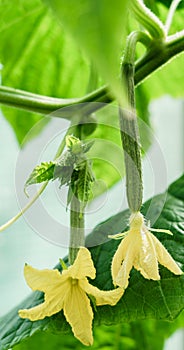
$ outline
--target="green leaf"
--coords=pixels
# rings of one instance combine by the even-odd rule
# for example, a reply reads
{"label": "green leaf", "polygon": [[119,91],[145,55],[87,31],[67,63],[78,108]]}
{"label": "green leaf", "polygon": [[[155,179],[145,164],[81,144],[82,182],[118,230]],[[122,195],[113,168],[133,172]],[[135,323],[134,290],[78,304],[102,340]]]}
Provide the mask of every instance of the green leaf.
{"label": "green leaf", "polygon": [[66,138],[66,145],[68,149],[72,152],[77,155],[79,155],[83,153],[87,153],[90,149],[94,143],[94,140],[89,141],[87,140],[82,140],[82,141],[78,138],[72,135],[67,135]]}
{"label": "green leaf", "polygon": [[181,71],[183,71],[183,61],[184,63],[183,53],[176,58],[174,59],[162,69],[161,69],[154,73],[145,81],[143,83],[148,95],[150,100],[153,99],[159,98],[161,96],[169,94],[170,95],[174,97],[184,97],[184,94],[182,86],[183,82]]}
{"label": "green leaf", "polygon": [[[184,308],[184,275],[180,276],[175,276],[164,267],[160,266],[161,281],[152,281],[144,279],[137,270],[132,270],[129,285],[124,295],[117,305],[113,307],[106,305],[97,308],[94,321],[96,325],[103,324],[107,325],[151,319],[167,321],[173,321]],[[184,197],[181,191],[179,198],[178,196],[178,188],[184,188],[184,175],[169,187],[167,192],[154,197],[143,205],[143,215],[149,215],[152,227],[169,229],[173,232],[173,236],[165,234],[157,234],[158,238],[177,262],[184,267]],[[0,319],[0,337],[1,341],[0,346],[0,350],[5,350],[17,344],[26,338],[31,336],[37,331],[48,330],[63,333],[68,332],[70,328],[66,321],[62,312],[41,321],[32,322],[18,318],[18,310],[35,306],[43,301],[43,294],[39,292],[34,292],[22,303],[6,315]],[[108,240],[108,235],[127,230],[129,211],[127,210],[114,216],[102,223],[98,225],[88,237],[86,242],[90,249],[97,272],[97,277],[92,283],[102,289],[108,290],[113,288],[111,277],[110,268],[113,255],[119,243],[117,240]]]}
{"label": "green leaf", "polygon": [[[114,325],[110,327],[102,325],[94,327],[94,344],[89,348],[95,350],[113,350],[117,349],[130,350],[138,350],[142,349],[151,350],[163,350],[164,342],[175,330],[184,326],[184,313],[172,322],[157,321],[155,320],[137,321],[129,323],[124,323],[120,325]],[[48,350],[61,348],[65,350],[74,349],[78,350],[87,348],[74,338],[72,334],[66,334],[63,336],[59,335],[55,335],[49,332],[39,332],[19,345],[15,346],[14,350],[24,350],[44,348],[44,350]]]}
{"label": "green leaf", "polygon": [[127,15],[126,14],[126,6],[128,1],[114,0],[113,2],[110,0],[77,0],[79,1],[73,0],[68,1],[62,0],[45,0],[48,6],[52,8],[56,16],[61,22],[64,28],[68,29],[73,36],[74,40],[78,42],[79,46],[83,48],[90,59],[101,75],[109,84],[114,95],[122,100],[122,92],[120,80],[118,78],[120,71],[120,58],[122,54],[122,43],[125,38],[124,36],[125,32]]}
{"label": "green leaf", "polygon": [[81,153],[82,151],[82,144],[80,140],[76,137],[72,135],[67,135],[66,138],[66,147],[72,152],[76,154]]}
{"label": "green leaf", "polygon": [[59,179],[60,181],[60,186],[64,185],[65,184],[69,184],[74,167],[75,163],[77,160],[75,156],[69,151],[65,151],[61,157],[54,161],[47,162],[43,162],[39,165],[36,166],[33,170],[25,184],[24,189],[26,193],[26,188],[30,185],[40,183],[47,181]]}
{"label": "green leaf", "polygon": [[69,191],[69,197],[67,203],[69,204],[73,195],[76,196],[81,203],[82,204],[81,211],[82,212],[90,199],[92,195],[91,190],[92,183],[95,181],[94,176],[92,172],[91,163],[91,162],[86,160],[78,164],[77,169],[73,171],[71,179],[71,184],[70,186],[72,191],[72,195],[71,196],[71,191]]}
{"label": "green leaf", "polygon": [[51,161],[49,162],[42,162],[41,165],[37,165],[34,169],[32,173],[30,175],[27,181],[26,180],[25,188],[30,185],[32,184],[41,183],[45,181],[49,181],[49,180],[53,179],[54,173],[55,163]]}
{"label": "green leaf", "polygon": [[[89,193],[89,183],[93,182],[94,178],[92,174],[91,166],[87,159],[85,155],[93,145],[94,141],[81,141],[77,138],[73,136],[69,135],[66,138],[66,142],[67,150],[59,157],[54,161],[46,162],[42,162],[41,165],[37,165],[33,170],[25,184],[24,188],[26,193],[26,188],[30,185],[40,183],[47,181],[59,179],[60,181],[60,186],[65,184],[69,185],[71,182],[71,187],[79,199],[81,201],[83,197],[85,204]],[[83,195],[81,194],[82,186],[84,191]]]}
{"label": "green leaf", "polygon": [[[0,50],[0,61],[3,65],[2,74],[2,84],[15,88],[49,96],[58,97],[75,97],[84,95],[88,84],[89,76],[89,65],[87,60],[82,54],[80,48],[77,47],[75,43],[60,26],[46,6],[39,0],[33,0],[29,1],[25,0],[14,0],[13,2],[7,1],[0,1],[0,8],[1,17],[0,26],[1,41]],[[19,143],[22,143],[26,135],[32,127],[37,124],[37,127],[32,132],[29,136],[32,137],[36,136],[48,121],[45,117],[40,125],[36,123],[42,118],[35,114],[6,107],[3,107],[3,113],[14,129]],[[27,137],[26,142],[30,139]]]}

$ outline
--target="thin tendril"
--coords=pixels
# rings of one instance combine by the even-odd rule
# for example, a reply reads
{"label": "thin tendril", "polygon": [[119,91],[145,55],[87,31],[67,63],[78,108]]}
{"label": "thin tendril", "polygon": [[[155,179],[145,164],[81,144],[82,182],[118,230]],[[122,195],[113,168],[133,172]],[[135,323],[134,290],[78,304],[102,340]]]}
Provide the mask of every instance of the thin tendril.
{"label": "thin tendril", "polygon": [[45,189],[48,183],[48,181],[45,183],[44,183],[36,194],[24,208],[16,215],[4,224],[1,226],[0,227],[0,232],[1,232],[8,228],[9,227],[21,217],[34,203],[39,197]]}
{"label": "thin tendril", "polygon": [[182,0],[173,0],[169,9],[169,10],[165,26],[166,35],[167,35],[170,29],[172,23],[173,17],[178,6],[181,1]]}
{"label": "thin tendril", "polygon": [[[6,229],[12,225],[14,223],[30,208],[36,201],[43,192],[47,186],[49,181],[46,181],[41,187],[34,197],[27,203],[25,207],[20,210],[17,214],[4,224],[1,226],[0,227],[0,232],[4,231]],[[54,160],[60,156],[65,146],[65,137],[72,132],[74,125],[72,124],[67,131],[65,136],[62,141],[58,149],[54,158]]]}

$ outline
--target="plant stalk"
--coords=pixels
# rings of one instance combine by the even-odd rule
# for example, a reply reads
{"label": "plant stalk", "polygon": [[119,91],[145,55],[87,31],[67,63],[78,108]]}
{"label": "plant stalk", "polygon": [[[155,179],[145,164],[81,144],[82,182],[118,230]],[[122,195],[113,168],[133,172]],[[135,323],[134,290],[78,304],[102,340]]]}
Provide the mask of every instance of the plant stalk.
{"label": "plant stalk", "polygon": [[144,29],[145,27],[154,40],[155,39],[164,39],[165,37],[165,30],[164,26],[160,20],[150,9],[146,7],[143,1],[139,0],[131,0],[130,3],[130,7],[132,10],[138,22],[143,25]]}
{"label": "plant stalk", "polygon": [[124,152],[124,156],[126,176],[126,188],[128,204],[131,212],[139,212],[142,204],[143,191],[142,174],[140,141],[138,125],[137,121],[136,112],[134,80],[134,76],[135,64],[134,66],[136,44],[141,34],[133,33],[128,37],[122,68],[122,78],[124,82],[127,98],[127,108],[120,108],[119,113],[120,129],[123,148]]}
{"label": "plant stalk", "polygon": [[76,258],[79,248],[85,244],[84,222],[84,216],[83,212],[81,215],[80,207],[81,205],[79,201],[75,195],[74,195],[71,201],[70,216],[70,233],[69,254],[69,262],[71,266],[74,262]]}

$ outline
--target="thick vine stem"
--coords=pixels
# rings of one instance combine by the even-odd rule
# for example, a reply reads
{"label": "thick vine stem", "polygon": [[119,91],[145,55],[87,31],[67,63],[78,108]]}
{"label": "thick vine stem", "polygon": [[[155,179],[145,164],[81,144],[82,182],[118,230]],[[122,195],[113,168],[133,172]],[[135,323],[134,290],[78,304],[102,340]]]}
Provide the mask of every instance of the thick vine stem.
{"label": "thick vine stem", "polygon": [[127,100],[128,104],[127,108],[120,108],[119,113],[120,125],[120,129],[123,148],[124,152],[124,156],[126,175],[126,182],[127,198],[129,207],[132,212],[137,212],[140,210],[142,203],[143,191],[142,176],[141,157],[141,153],[139,133],[137,119],[136,114],[134,84],[134,64],[136,44],[139,39],[140,35],[136,35],[133,32],[129,37],[127,41],[124,58],[122,66],[122,77],[124,81],[127,95]]}
{"label": "thick vine stem", "polygon": [[[134,108],[130,109],[124,109],[120,108],[119,115],[120,122],[121,136],[124,152],[124,157],[126,173],[126,186],[127,198],[129,207],[132,212],[139,212],[142,204],[143,191],[141,158],[140,140],[137,122],[136,113]],[[123,67],[123,73],[124,77],[127,82],[127,90],[132,87],[133,75],[133,66],[129,64],[125,64]],[[129,93],[129,99],[130,103],[134,102],[134,97],[133,93]]]}
{"label": "thick vine stem", "polygon": [[[4,105],[44,115],[48,115],[71,120],[74,113],[74,111],[81,112],[81,109],[84,108],[83,104],[86,104],[85,114],[91,114],[114,100],[109,93],[107,86],[103,86],[95,91],[80,98],[62,99],[39,95],[5,86],[0,86],[0,103]],[[184,51],[184,30],[183,30],[173,35],[168,36],[165,42],[157,43],[157,44],[153,41],[146,54],[135,63],[135,70],[134,81],[136,86],[142,82],[146,78],[159,68],[165,64],[174,57]],[[57,110],[60,109],[60,113],[50,114]],[[91,104],[88,102],[97,102]],[[62,108],[65,111],[62,113]],[[64,107],[71,107],[67,109]],[[89,112],[87,106],[89,106]]]}
{"label": "thick vine stem", "polygon": [[165,29],[163,24],[159,19],[151,10],[147,8],[142,0],[131,0],[130,3],[130,7],[139,23],[143,25],[143,26],[149,33],[154,39],[164,39],[166,36]]}
{"label": "thick vine stem", "polygon": [[127,61],[125,62],[128,63],[132,64],[132,61],[135,67],[134,59],[135,61],[135,50],[137,42],[141,42],[147,49],[147,51],[151,48],[152,40],[149,35],[142,31],[133,31],[127,38],[125,51],[124,54],[123,61]]}
{"label": "thick vine stem", "polygon": [[74,262],[76,258],[79,248],[85,244],[84,223],[84,214],[81,214],[80,206],[81,206],[80,202],[79,201],[75,195],[74,195],[71,201],[70,216],[70,233],[69,254],[69,262],[71,266]]}
{"label": "thick vine stem", "polygon": [[[94,91],[88,94],[81,98],[55,98],[47,96],[40,95],[17,89],[5,86],[0,86],[0,103],[4,105],[16,108],[43,115],[48,115],[66,119],[71,120],[75,112],[80,112],[82,118],[85,114],[90,114],[96,110],[103,107],[103,103],[108,103],[112,101],[112,97],[109,92],[107,88],[101,88]],[[93,107],[87,103],[90,102],[94,102]],[[60,113],[54,114],[54,112],[59,110]],[[49,114],[53,113],[53,116]]]}
{"label": "thick vine stem", "polygon": [[135,75],[134,79],[135,87],[152,73],[149,72],[153,72],[160,68],[163,65],[169,61],[170,59],[175,57],[184,50],[184,30],[182,30],[182,31],[168,37],[165,43],[153,42],[152,43],[146,54],[138,61],[137,62],[135,66]]}

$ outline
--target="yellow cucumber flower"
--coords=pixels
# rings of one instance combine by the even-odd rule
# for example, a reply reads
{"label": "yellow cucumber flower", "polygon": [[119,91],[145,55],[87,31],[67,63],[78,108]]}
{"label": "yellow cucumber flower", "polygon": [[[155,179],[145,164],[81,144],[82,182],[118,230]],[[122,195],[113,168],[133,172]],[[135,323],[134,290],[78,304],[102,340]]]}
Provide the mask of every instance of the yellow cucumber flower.
{"label": "yellow cucumber flower", "polygon": [[130,230],[126,232],[114,235],[108,237],[115,239],[119,239],[124,238],[119,245],[117,250],[113,258],[112,263],[111,269],[113,282],[115,286],[119,286],[125,289],[127,289],[130,272],[133,267],[139,271],[146,279],[158,280],[160,279],[158,263],[159,263],[168,269],[172,272],[177,275],[181,275],[183,273],[179,267],[161,243],[150,231],[163,232],[173,235],[169,230],[159,229],[154,229],[146,227],[143,215],[139,212],[135,212],[130,217]]}
{"label": "yellow cucumber flower", "polygon": [[124,290],[119,288],[109,291],[103,291],[92,285],[88,281],[87,276],[94,280],[96,273],[89,249],[81,247],[78,252],[75,263],[60,273],[58,270],[51,270],[47,269],[43,270],[38,270],[28,265],[25,264],[24,273],[27,283],[34,291],[37,290],[45,292],[45,298],[43,303],[30,309],[19,310],[19,316],[22,318],[27,318],[32,321],[39,320],[57,313],[63,309],[66,319],[71,326],[75,337],[79,339],[84,345],[91,345],[93,342],[92,327],[93,313],[88,294],[94,297],[96,301],[96,305],[102,305],[106,304],[115,305],[119,300],[123,294]]}

